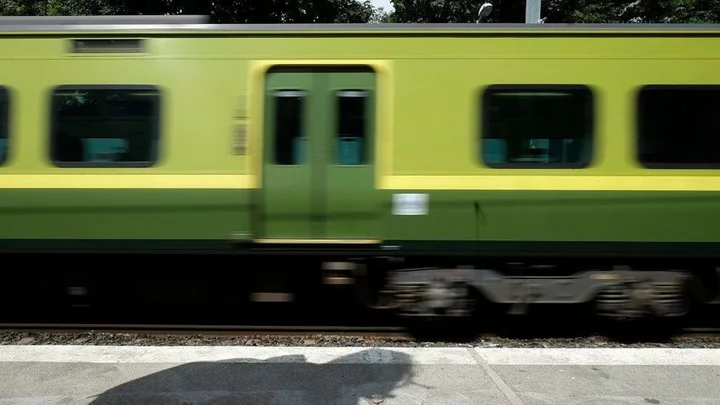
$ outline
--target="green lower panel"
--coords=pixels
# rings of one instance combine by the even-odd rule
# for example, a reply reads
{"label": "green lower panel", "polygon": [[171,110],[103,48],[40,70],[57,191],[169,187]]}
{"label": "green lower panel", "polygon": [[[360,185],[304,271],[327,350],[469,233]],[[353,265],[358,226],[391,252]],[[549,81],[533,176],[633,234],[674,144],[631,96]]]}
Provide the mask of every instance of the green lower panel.
{"label": "green lower panel", "polygon": [[250,204],[250,190],[122,190],[118,189],[108,190],[0,190],[0,239],[198,239],[229,240],[232,233],[249,233],[251,213]]}
{"label": "green lower panel", "polygon": [[[360,215],[353,217],[328,216],[335,233],[353,235],[364,220],[372,224],[373,235],[385,240],[403,241],[476,242],[702,242],[720,242],[720,193],[600,192],[477,192],[471,191],[429,192],[429,210],[427,215],[405,216],[392,214],[392,192],[376,192],[379,198],[366,205],[369,214],[375,206],[376,215]],[[0,190],[0,239],[11,240],[125,240],[226,241],[238,234],[252,236],[252,218],[261,218],[252,208],[251,190],[63,190]],[[298,214],[297,221],[312,221],[310,216]]]}
{"label": "green lower panel", "polygon": [[416,191],[429,194],[429,215],[407,216],[391,215],[392,193],[388,192],[385,198],[384,238],[394,240],[539,241],[636,242],[720,242],[720,193],[700,192],[563,192],[526,191]]}

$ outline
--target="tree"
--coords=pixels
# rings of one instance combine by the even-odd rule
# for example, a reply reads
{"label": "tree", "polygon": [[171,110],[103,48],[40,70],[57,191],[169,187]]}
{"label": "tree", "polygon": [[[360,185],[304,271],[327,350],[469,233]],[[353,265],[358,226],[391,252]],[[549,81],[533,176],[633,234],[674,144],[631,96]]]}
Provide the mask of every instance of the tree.
{"label": "tree", "polygon": [[194,14],[209,15],[213,23],[364,23],[370,21],[375,12],[369,0],[204,0],[44,0],[40,1],[24,0],[4,0],[0,5],[0,15],[68,15],[72,16],[114,14],[148,14],[152,15],[177,14]]}
{"label": "tree", "polygon": [[[548,23],[700,23],[720,22],[720,2],[715,0],[542,0],[542,15]],[[481,2],[474,0],[392,0],[396,11],[390,18],[395,22],[408,23],[464,23],[475,22]],[[490,23],[523,23],[525,19],[525,2],[514,0],[492,0],[494,8],[492,14],[483,21]]]}
{"label": "tree", "polygon": [[63,16],[86,15],[110,15],[120,13],[122,10],[117,3],[111,0],[44,0],[40,1],[26,0],[4,0],[0,5],[0,15],[13,16]]}
{"label": "tree", "polygon": [[[392,0],[395,11],[393,21],[404,23],[470,23],[476,21],[481,2],[476,0]],[[483,20],[486,22],[524,22],[525,3],[521,1],[513,0],[492,0],[494,8],[491,15]]]}
{"label": "tree", "polygon": [[[476,21],[481,1],[475,0],[392,0],[395,11],[391,13],[381,9],[374,9],[369,0],[0,0],[0,15],[16,16],[23,15],[39,15],[194,14],[209,15],[213,23],[382,23],[468,23]],[[550,23],[699,23],[720,22],[720,0],[542,0],[542,16]],[[492,0],[494,11],[484,21],[490,23],[524,23],[525,2],[517,0]]]}

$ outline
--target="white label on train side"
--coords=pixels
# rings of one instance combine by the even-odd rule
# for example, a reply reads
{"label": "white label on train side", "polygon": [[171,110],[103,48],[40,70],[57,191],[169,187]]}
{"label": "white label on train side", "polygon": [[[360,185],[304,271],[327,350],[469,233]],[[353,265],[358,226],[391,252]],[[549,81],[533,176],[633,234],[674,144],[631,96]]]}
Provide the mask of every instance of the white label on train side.
{"label": "white label on train side", "polygon": [[427,215],[428,211],[428,204],[429,198],[428,194],[393,194],[393,207],[392,211],[393,215]]}

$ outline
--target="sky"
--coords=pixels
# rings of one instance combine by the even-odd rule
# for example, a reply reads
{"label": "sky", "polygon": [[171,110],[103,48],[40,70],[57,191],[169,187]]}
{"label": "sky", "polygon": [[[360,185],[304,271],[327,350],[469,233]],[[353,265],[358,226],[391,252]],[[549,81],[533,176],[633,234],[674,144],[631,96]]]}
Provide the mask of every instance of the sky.
{"label": "sky", "polygon": [[392,11],[393,9],[392,5],[390,0],[371,0],[371,2],[375,8],[380,7],[384,8],[385,11]]}

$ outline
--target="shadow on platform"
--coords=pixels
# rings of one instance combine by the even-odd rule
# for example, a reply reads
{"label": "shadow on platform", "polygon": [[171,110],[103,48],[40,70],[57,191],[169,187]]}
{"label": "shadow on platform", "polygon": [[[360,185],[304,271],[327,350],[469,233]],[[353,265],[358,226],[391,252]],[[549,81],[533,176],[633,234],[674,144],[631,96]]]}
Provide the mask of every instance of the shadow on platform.
{"label": "shadow on platform", "polygon": [[[274,357],[265,360],[243,359],[233,359],[216,362],[205,362],[189,363],[167,369],[117,386],[97,396],[90,404],[97,405],[144,404],[151,405],[269,405],[281,404],[344,405],[377,404],[387,403],[386,399],[392,398],[394,389],[412,384],[413,373],[410,357],[403,353],[382,349],[368,349],[321,364],[308,363],[303,355]],[[391,361],[368,363],[368,358],[387,359]]]}

